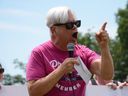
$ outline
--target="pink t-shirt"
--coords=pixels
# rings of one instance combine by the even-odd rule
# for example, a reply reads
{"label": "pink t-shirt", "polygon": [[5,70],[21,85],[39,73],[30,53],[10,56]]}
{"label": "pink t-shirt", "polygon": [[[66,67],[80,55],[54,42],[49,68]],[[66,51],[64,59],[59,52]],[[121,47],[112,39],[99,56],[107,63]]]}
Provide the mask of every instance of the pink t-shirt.
{"label": "pink t-shirt", "polygon": [[[63,51],[57,48],[52,42],[53,41],[49,41],[45,43],[38,46],[39,47],[34,48],[32,52],[29,60],[27,66],[26,73],[27,81],[32,80],[36,80],[46,76],[54,70],[67,58],[68,58],[68,53],[67,51]],[[69,76],[65,75],[64,75],[54,87],[49,93],[44,96],[73,96],[74,93],[75,95],[76,96],[85,96],[85,92],[86,86],[85,82],[84,82],[75,69],[74,70],[72,73],[71,78],[72,82],[70,81]],[[83,61],[87,67],[89,70],[90,68],[90,66],[94,60],[99,58],[100,56],[93,51],[88,48],[85,46],[76,44],[74,48],[74,57],[76,57],[80,56]]]}

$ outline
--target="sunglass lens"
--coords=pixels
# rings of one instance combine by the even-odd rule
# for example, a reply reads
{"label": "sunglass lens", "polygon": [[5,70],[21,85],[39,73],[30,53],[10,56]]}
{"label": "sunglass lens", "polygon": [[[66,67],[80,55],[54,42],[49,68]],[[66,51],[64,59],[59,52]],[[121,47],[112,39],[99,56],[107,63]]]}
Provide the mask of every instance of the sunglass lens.
{"label": "sunglass lens", "polygon": [[81,21],[79,20],[75,22],[75,25],[78,27],[82,26],[81,25]]}
{"label": "sunglass lens", "polygon": [[70,23],[66,23],[66,27],[67,29],[71,29],[75,26],[74,25],[71,21]]}

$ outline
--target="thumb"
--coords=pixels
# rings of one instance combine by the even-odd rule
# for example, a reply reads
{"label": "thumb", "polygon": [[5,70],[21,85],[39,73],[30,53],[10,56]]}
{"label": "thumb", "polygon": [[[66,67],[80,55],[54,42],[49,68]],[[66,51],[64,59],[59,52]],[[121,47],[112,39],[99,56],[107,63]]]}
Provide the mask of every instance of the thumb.
{"label": "thumb", "polygon": [[100,32],[97,32],[95,35],[97,41],[100,42],[101,38],[100,37]]}

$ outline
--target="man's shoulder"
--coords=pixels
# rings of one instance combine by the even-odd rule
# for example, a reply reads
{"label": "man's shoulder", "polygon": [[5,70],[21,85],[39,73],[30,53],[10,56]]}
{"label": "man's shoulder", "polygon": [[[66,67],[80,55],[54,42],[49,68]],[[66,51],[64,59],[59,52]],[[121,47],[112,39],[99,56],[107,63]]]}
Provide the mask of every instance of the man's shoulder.
{"label": "man's shoulder", "polygon": [[87,48],[87,46],[79,44],[76,44],[75,47],[78,48]]}
{"label": "man's shoulder", "polygon": [[90,50],[87,46],[79,44],[76,44],[75,47],[77,50]]}
{"label": "man's shoulder", "polygon": [[40,51],[47,49],[50,45],[51,47],[51,41],[48,41],[44,42],[40,44],[35,47],[34,47],[32,51],[37,51],[35,52]]}

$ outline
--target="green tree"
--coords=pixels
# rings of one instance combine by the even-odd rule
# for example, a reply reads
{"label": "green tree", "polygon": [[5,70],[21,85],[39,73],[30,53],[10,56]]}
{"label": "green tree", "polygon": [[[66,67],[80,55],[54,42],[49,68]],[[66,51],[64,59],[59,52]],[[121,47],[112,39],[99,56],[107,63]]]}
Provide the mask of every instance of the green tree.
{"label": "green tree", "polygon": [[18,68],[24,71],[25,73],[26,71],[25,64],[24,63],[20,61],[16,58],[17,59],[14,59],[13,63],[15,64],[15,68]]}
{"label": "green tree", "polygon": [[121,46],[118,39],[114,40],[116,39],[111,39],[110,42],[110,49],[112,56],[114,64],[115,72],[115,74],[114,79],[117,80],[122,81],[121,78],[122,77],[117,76],[120,74],[118,74],[120,71],[116,69],[120,69],[120,66],[119,65],[121,61],[119,58],[120,58],[120,53],[121,55],[120,51],[119,51]]}
{"label": "green tree", "polygon": [[91,49],[96,51],[98,54],[100,52],[99,49],[97,42],[95,38],[95,33],[91,32],[88,32],[84,34],[80,33],[79,32],[78,39],[78,43],[81,44],[85,45]]}
{"label": "green tree", "polygon": [[117,51],[116,56],[117,56],[114,60],[116,64],[115,68],[116,70],[115,78],[121,80],[121,81],[125,80],[125,79],[128,74],[128,43],[127,45],[128,39],[128,2],[126,5],[126,8],[122,9],[119,9],[117,14],[116,15],[116,21],[118,25],[118,28],[117,33],[118,33],[117,37],[118,43],[115,45],[117,46],[116,53]]}
{"label": "green tree", "polygon": [[6,74],[5,73],[4,78],[3,84],[6,85],[12,85],[13,83],[13,78],[10,74]]}
{"label": "green tree", "polygon": [[[18,74],[14,76],[12,76],[9,74],[5,74],[4,77],[3,84],[6,85],[20,84],[25,84],[26,80],[25,79],[22,75]],[[25,64],[17,59],[14,59],[13,64],[15,64],[15,68],[20,68],[18,69],[25,71],[23,72],[27,71],[25,69]]]}
{"label": "green tree", "polygon": [[4,78],[3,84],[6,85],[20,84],[25,84],[26,80],[25,82],[25,78],[22,77],[22,75],[18,75],[12,76],[10,74],[6,74],[5,73]]}
{"label": "green tree", "polygon": [[13,76],[13,83],[16,84],[16,83],[21,84],[25,84],[25,78],[22,77],[22,75],[15,75],[17,76]]}

